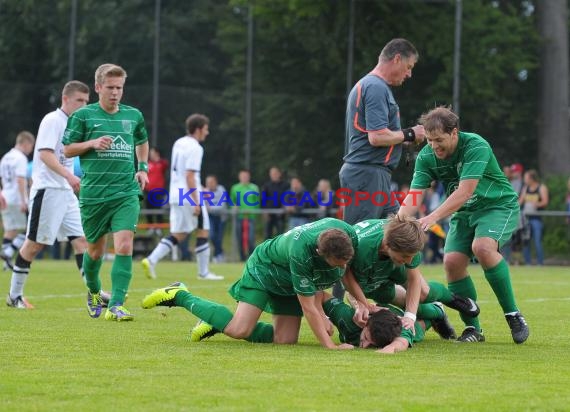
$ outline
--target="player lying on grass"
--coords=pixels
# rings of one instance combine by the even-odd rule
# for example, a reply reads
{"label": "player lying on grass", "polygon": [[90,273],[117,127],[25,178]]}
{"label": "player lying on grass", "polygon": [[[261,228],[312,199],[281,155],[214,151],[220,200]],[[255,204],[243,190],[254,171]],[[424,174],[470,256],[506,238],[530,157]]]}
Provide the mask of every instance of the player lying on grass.
{"label": "player lying on grass", "polygon": [[341,343],[348,343],[361,348],[379,348],[378,352],[391,354],[397,352],[405,351],[415,343],[422,341],[426,332],[431,327],[444,339],[448,340],[455,337],[455,332],[449,321],[440,302],[425,304],[431,307],[429,311],[429,318],[419,319],[415,322],[415,335],[411,329],[402,328],[401,318],[404,314],[401,308],[391,305],[380,307],[376,313],[371,313],[364,327],[359,326],[353,319],[355,312],[354,308],[326,292],[322,292],[320,296],[324,313],[338,330]]}
{"label": "player lying on grass", "polygon": [[[192,313],[229,337],[256,342],[271,342],[283,344],[297,343],[302,316],[305,316],[313,332],[323,347],[331,349],[351,349],[352,345],[345,344],[337,345],[331,339],[327,321],[322,315],[322,307],[314,296],[320,291],[330,287],[341,278],[348,290],[357,298],[365,299],[351,275],[345,275],[345,270],[357,247],[357,236],[352,226],[338,219],[327,218],[300,226],[257,246],[245,265],[242,276],[229,290],[230,295],[239,303],[234,314],[223,305],[203,299],[192,294],[180,283],[156,290],[144,298],[142,306],[147,309],[158,305],[184,307]],[[263,311],[273,314],[273,324],[258,322]]]}
{"label": "player lying on grass", "polygon": [[[370,314],[364,327],[359,326],[354,320],[355,309],[342,301],[323,291],[317,294],[316,298],[320,301],[323,311],[323,316],[328,318],[329,322],[338,329],[340,342],[363,348],[379,348],[378,353],[394,353],[406,350],[414,344],[423,340],[425,332],[431,327],[444,339],[449,340],[455,338],[455,333],[440,302],[425,304],[432,307],[429,313],[430,319],[420,319],[415,322],[415,333],[410,329],[403,328],[401,318],[404,313],[401,308],[391,305],[384,307],[376,307],[375,312]],[[192,329],[190,337],[192,341],[199,341],[219,333],[210,325],[201,321]]]}
{"label": "player lying on grass", "polygon": [[[478,316],[479,308],[473,300],[453,294],[441,283],[432,281],[426,282],[419,268],[422,258],[421,251],[424,247],[425,235],[418,221],[408,217],[394,217],[388,220],[376,219],[365,220],[354,225],[358,238],[359,246],[347,271],[352,273],[367,299],[371,299],[381,305],[393,304],[406,309],[402,321],[404,328],[413,328],[416,317],[430,320],[433,316],[433,305],[424,304],[438,301],[449,307],[457,310],[467,316]],[[358,305],[356,322],[363,327],[367,318],[360,313],[362,308]],[[397,289],[395,285],[403,285],[406,289]]]}
{"label": "player lying on grass", "polygon": [[[366,321],[369,308],[376,307],[368,303],[363,293],[350,272],[345,273],[345,265],[350,261],[357,246],[357,236],[353,227],[335,219],[327,218],[314,223],[301,226],[259,245],[247,262],[242,277],[230,289],[230,293],[238,302],[238,307],[234,316],[223,306],[202,299],[191,294],[180,284],[157,290],[143,299],[143,308],[158,306],[183,306],[192,313],[228,336],[258,342],[297,343],[301,317],[306,316],[309,324],[322,345],[328,348],[336,348],[330,337],[332,330],[322,313],[321,305],[316,303],[315,296],[317,292],[328,288],[337,280],[341,278],[347,289],[359,303],[359,316]],[[397,222],[386,237],[388,244],[390,237],[405,237],[405,233],[412,231],[424,235],[416,229],[417,223],[410,219],[403,219]],[[263,311],[274,314],[274,326],[257,321]],[[342,229],[339,236],[320,238],[329,228]],[[394,250],[398,255],[404,251]]]}

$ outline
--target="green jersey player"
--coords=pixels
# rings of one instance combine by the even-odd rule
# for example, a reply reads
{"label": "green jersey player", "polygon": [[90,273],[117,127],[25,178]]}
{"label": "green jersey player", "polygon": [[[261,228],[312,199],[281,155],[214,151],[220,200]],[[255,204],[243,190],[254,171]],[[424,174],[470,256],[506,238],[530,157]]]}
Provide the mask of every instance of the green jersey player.
{"label": "green jersey player", "polygon": [[[358,238],[359,246],[349,268],[366,297],[380,304],[394,304],[406,309],[403,319],[405,327],[412,327],[417,316],[428,320],[432,315],[433,305],[423,304],[438,301],[470,317],[477,316],[480,310],[473,300],[453,294],[441,283],[432,281],[426,282],[419,268],[421,262],[425,236],[418,221],[411,218],[397,217],[392,219],[369,219],[354,225]],[[406,289],[396,287],[396,285],[404,285]]]}
{"label": "green jersey player", "polygon": [[[529,337],[529,328],[516,304],[507,263],[499,252],[499,247],[509,240],[518,223],[519,211],[517,196],[502,171],[488,142],[478,135],[459,131],[459,117],[448,108],[438,107],[423,115],[420,120],[426,131],[427,145],[418,154],[410,191],[399,211],[400,215],[413,216],[422,202],[425,191],[433,180],[441,181],[446,189],[447,199],[430,214],[420,219],[423,229],[427,230],[439,220],[451,215],[450,230],[446,238],[444,264],[450,291],[462,296],[477,300],[475,285],[466,270],[470,260],[474,255],[483,268],[486,278],[493,290],[503,310],[515,343],[523,343]],[[464,342],[481,342],[485,340],[477,317],[462,316],[466,328],[458,340]]]}
{"label": "green jersey player", "polygon": [[377,307],[377,311],[370,315],[365,326],[361,327],[354,321],[355,309],[349,305],[323,291],[320,295],[325,314],[337,329],[339,333],[340,342],[348,343],[361,348],[379,348],[378,353],[394,353],[406,350],[424,339],[425,332],[432,327],[443,339],[447,339],[455,333],[440,303],[430,303],[430,316],[416,320],[414,327],[415,333],[410,329],[402,328],[401,319],[404,315],[404,311],[398,307],[391,305]]}
{"label": "green jersey player", "polygon": [[[221,332],[231,337],[256,342],[270,342],[288,344],[297,343],[301,320],[301,316],[305,316],[310,327],[322,346],[331,349],[351,349],[352,345],[345,344],[337,345],[331,340],[332,329],[316,296],[318,292],[330,287],[341,278],[350,292],[362,297],[362,291],[353,289],[358,285],[345,275],[345,270],[357,247],[357,236],[352,226],[338,219],[327,218],[300,226],[260,244],[246,262],[242,276],[230,289],[230,294],[239,303],[234,315],[225,306],[203,299],[188,292],[185,286],[179,283],[157,290],[145,297],[142,304],[143,308],[151,308],[158,305],[184,307],[196,316],[214,328],[214,333]],[[273,325],[258,321],[263,311],[273,314]]]}
{"label": "green jersey player", "polygon": [[[79,156],[84,175],[81,181],[80,198],[80,208],[82,224],[88,244],[83,266],[88,289],[87,304],[89,315],[95,318],[100,316],[102,308],[101,293],[101,284],[99,273],[105,248],[106,233],[112,232],[115,251],[115,257],[111,271],[112,293],[104,319],[118,321],[133,320],[133,316],[123,305],[132,274],[132,262],[133,240],[139,216],[141,191],[148,182],[148,140],[143,117],[139,110],[120,103],[127,74],[121,67],[111,64],[103,64],[95,71],[95,89],[99,96],[98,103],[88,105],[78,110],[69,118],[63,141],[65,157]],[[135,171],[135,154],[139,171]]]}

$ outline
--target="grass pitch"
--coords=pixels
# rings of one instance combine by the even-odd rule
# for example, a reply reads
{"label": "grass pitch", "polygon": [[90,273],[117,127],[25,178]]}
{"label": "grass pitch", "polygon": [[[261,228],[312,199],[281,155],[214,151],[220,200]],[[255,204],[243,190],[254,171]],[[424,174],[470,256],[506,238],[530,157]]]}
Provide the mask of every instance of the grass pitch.
{"label": "grass pitch", "polygon": [[[135,262],[133,279],[126,306],[137,316],[134,322],[119,323],[89,318],[85,307],[85,290],[72,261],[36,261],[26,287],[26,295],[36,308],[29,311],[0,307],[0,410],[47,411],[107,410],[148,411],[220,410],[225,411],[383,411],[568,410],[570,403],[570,335],[568,331],[570,307],[570,269],[558,267],[512,267],[512,276],[518,303],[530,326],[531,336],[524,345],[515,345],[497,302],[479,267],[473,265],[471,272],[478,289],[482,324],[487,341],[480,344],[461,344],[440,340],[432,330],[426,334],[426,340],[406,352],[393,355],[381,355],[372,350],[329,351],[320,347],[306,323],[302,325],[299,345],[283,346],[235,341],[220,334],[199,344],[188,341],[189,331],[197,319],[182,308],[140,310],[140,301],[147,292],[177,280],[184,281],[195,294],[236,307],[225,290],[241,275],[241,264],[212,265],[212,271],[227,276],[223,282],[197,281],[195,263],[161,263],[158,267],[159,280],[144,279],[139,262]],[[444,281],[442,266],[423,266],[426,279]],[[0,285],[5,294],[9,289],[10,273],[0,273]],[[105,262],[102,269],[104,287],[109,287],[110,262]],[[447,310],[458,333],[462,331],[462,324],[456,312]]]}

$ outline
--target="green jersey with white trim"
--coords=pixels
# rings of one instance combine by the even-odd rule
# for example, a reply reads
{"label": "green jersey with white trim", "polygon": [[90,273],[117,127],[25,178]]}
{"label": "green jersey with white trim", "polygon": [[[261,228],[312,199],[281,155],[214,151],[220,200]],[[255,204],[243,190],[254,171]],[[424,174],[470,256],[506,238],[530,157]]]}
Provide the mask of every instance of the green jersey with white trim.
{"label": "green jersey with white trim", "polygon": [[142,113],[137,109],[120,103],[117,113],[111,114],[102,109],[99,103],[93,103],[82,108],[73,113],[69,118],[63,139],[63,144],[67,145],[96,139],[103,136],[109,136],[114,139],[109,149],[101,151],[89,150],[80,156],[80,162],[83,173],[79,198],[81,204],[96,204],[123,197],[142,194],[139,186],[135,179],[135,146],[146,143],[148,138]]}
{"label": "green jersey with white trim", "polygon": [[270,293],[283,296],[292,296],[296,295],[313,296],[317,291],[329,288],[344,275],[344,269],[330,266],[317,252],[317,241],[320,234],[324,231],[330,229],[338,229],[348,234],[355,252],[358,244],[356,234],[352,226],[340,220],[332,218],[325,218],[320,220],[294,228],[283,234],[268,240],[257,246],[247,261],[246,266],[250,275]]}
{"label": "green jersey with white trim", "polygon": [[393,262],[388,256],[379,256],[379,250],[384,237],[384,226],[388,224],[389,220],[385,219],[370,219],[358,223],[353,226],[358,237],[358,249],[352,261],[351,266],[352,272],[365,295],[389,283],[393,277],[405,277],[405,271],[409,268],[415,268],[420,265],[422,258],[421,252],[416,253],[410,264],[398,265]]}
{"label": "green jersey with white trim", "polygon": [[427,189],[433,180],[441,181],[445,188],[447,196],[451,195],[457,188],[461,180],[472,179],[478,179],[479,181],[473,194],[458,211],[470,211],[483,210],[495,206],[517,207],[518,196],[502,171],[488,142],[480,136],[474,133],[458,132],[458,143],[455,151],[449,159],[438,159],[429,145],[425,146],[419,153],[416,161],[414,173],[410,189]]}

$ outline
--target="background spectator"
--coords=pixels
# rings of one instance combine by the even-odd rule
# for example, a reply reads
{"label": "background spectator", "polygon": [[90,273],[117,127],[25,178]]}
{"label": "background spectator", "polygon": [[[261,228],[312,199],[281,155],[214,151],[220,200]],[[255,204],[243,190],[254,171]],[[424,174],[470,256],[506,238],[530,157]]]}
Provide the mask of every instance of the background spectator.
{"label": "background spectator", "polygon": [[510,174],[507,176],[512,186],[516,193],[520,195],[523,185],[524,185],[523,180],[523,173],[524,169],[522,163],[516,163],[510,166]]}
{"label": "background spectator", "polygon": [[[275,209],[282,208],[281,197],[282,194],[289,189],[288,183],[282,179],[282,172],[278,167],[274,166],[269,169],[269,179],[262,187],[262,192],[266,194],[266,196],[261,206],[266,209],[277,208]],[[285,214],[280,214],[268,213],[263,215],[265,223],[265,238],[268,239],[284,232],[285,222]]]}
{"label": "background spectator", "polygon": [[313,199],[317,206],[319,210],[317,216],[318,220],[325,217],[335,217],[332,211],[334,204],[334,193],[332,189],[330,181],[327,179],[320,179],[315,190],[313,194]]}
{"label": "background spectator", "polygon": [[239,210],[236,225],[236,232],[237,240],[241,261],[245,261],[253,251],[255,247],[255,214],[246,212],[249,210],[255,210],[260,208],[260,202],[259,187],[250,181],[251,175],[249,170],[242,169],[238,176],[239,182],[233,185],[230,192],[230,197],[235,207]]}
{"label": "background spectator", "polygon": [[309,222],[311,218],[306,214],[304,214],[304,210],[312,207],[312,199],[304,199],[305,189],[300,178],[295,177],[291,179],[290,186],[290,192],[294,193],[294,195],[288,195],[287,198],[287,203],[285,206],[286,211],[289,216],[289,223],[288,225],[289,229],[300,226]]}
{"label": "background spectator", "polygon": [[[517,228],[508,242],[503,245],[501,252],[507,262],[514,263],[513,253],[520,252],[524,241],[528,240],[530,235],[526,225],[526,218],[522,212],[519,217],[519,223]],[[520,197],[523,186],[523,173],[524,169],[522,163],[516,163],[502,169],[517,194]],[[518,260],[516,262],[518,265]]]}
{"label": "background spectator", "polygon": [[[159,188],[163,189],[166,188],[166,173],[169,167],[169,163],[167,159],[162,158],[160,150],[156,147],[150,148],[148,167],[148,176],[149,182],[145,189],[145,207],[148,209],[158,210],[162,206],[158,206],[148,201],[148,193],[153,190]],[[147,223],[163,223],[163,214],[154,215],[150,213],[147,217]],[[156,228],[156,233],[160,236],[161,230]]]}
{"label": "background spectator", "polygon": [[531,265],[531,241],[535,247],[537,265],[543,265],[544,261],[544,257],[542,243],[543,229],[544,227],[541,216],[532,215],[533,212],[544,210],[549,202],[549,198],[548,189],[545,185],[541,183],[537,171],[530,169],[524,175],[524,185],[521,194],[519,198],[519,202],[522,206],[522,211],[526,216],[530,229],[530,239],[524,243],[523,252],[525,264]]}

